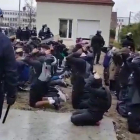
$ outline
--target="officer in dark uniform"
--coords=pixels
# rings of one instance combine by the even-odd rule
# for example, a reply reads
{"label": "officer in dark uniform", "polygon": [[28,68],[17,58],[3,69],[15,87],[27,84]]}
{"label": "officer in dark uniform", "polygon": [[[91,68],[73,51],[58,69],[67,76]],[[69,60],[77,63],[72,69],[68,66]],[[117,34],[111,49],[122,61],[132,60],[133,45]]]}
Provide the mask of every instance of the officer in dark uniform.
{"label": "officer in dark uniform", "polygon": [[26,27],[25,36],[25,40],[28,41],[31,36],[31,35],[30,31],[28,27]]}
{"label": "officer in dark uniform", "polygon": [[36,26],[35,28],[34,26],[31,32],[31,36],[37,36]]}
{"label": "officer in dark uniform", "polygon": [[105,43],[105,42],[102,36],[101,37],[101,32],[99,29],[94,37],[93,35],[93,38],[91,40],[91,46],[93,49],[93,63],[95,60],[95,56],[96,58],[96,64],[100,64],[99,63],[101,52],[101,50]]}
{"label": "officer in dark uniform", "polygon": [[134,41],[132,37],[133,36],[131,32],[127,33],[126,37],[122,44],[122,47],[126,47],[135,52],[135,45]]}
{"label": "officer in dark uniform", "polygon": [[[13,48],[12,47],[10,40],[2,33],[0,31],[0,116],[1,118],[2,108],[4,99],[4,95],[6,92],[7,98],[7,104],[9,105],[13,105],[16,99],[16,95],[17,79],[17,75],[16,62]],[[0,8],[0,18],[4,17],[3,16],[2,10]]]}

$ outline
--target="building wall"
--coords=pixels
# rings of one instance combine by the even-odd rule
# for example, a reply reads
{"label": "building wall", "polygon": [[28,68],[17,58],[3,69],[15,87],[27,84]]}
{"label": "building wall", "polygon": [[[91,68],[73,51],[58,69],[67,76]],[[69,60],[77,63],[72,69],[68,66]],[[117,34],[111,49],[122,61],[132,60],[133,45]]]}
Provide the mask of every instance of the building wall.
{"label": "building wall", "polygon": [[102,34],[106,42],[106,45],[108,45],[109,41],[109,33],[110,27],[111,15],[112,7],[110,6],[93,5],[75,4],[54,3],[49,2],[38,2],[37,5],[37,27],[38,31],[40,28],[41,30],[42,24],[47,24],[50,28],[54,34],[54,35],[58,35],[59,33],[59,19],[71,19],[73,20],[72,31],[72,39],[64,39],[65,42],[66,40],[68,44],[74,44],[75,41],[77,36],[77,23],[78,19],[91,20],[100,20],[100,29],[102,30]]}
{"label": "building wall", "polygon": [[[3,20],[2,23],[3,21],[3,26],[7,26],[8,28],[8,26],[17,28],[19,24],[19,11],[9,10],[3,10],[4,16]],[[20,14],[20,20],[21,18],[20,23],[21,27],[25,27],[28,26],[29,22],[29,19],[28,12],[24,11],[21,11]],[[37,13],[33,14],[32,18],[34,18],[33,23],[32,21],[32,26],[36,26],[36,14]]]}
{"label": "building wall", "polygon": [[116,30],[117,24],[117,12],[112,12],[111,17],[111,24],[110,28],[114,30],[115,28]]}
{"label": "building wall", "polygon": [[129,23],[129,17],[117,17],[117,21],[118,25],[128,25]]}

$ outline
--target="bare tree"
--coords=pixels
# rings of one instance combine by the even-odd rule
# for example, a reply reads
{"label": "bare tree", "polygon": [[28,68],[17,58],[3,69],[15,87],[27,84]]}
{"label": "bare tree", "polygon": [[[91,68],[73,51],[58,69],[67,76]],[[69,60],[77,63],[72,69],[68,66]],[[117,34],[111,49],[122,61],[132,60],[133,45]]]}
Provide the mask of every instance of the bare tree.
{"label": "bare tree", "polygon": [[29,19],[28,18],[29,25],[28,25],[30,29],[32,26],[32,22],[35,21],[36,8],[33,6],[34,2],[34,0],[25,0],[25,7],[23,8],[25,12],[26,10],[26,15],[27,15]]}
{"label": "bare tree", "polygon": [[139,23],[140,23],[140,11],[137,13],[136,14],[134,17],[135,21]]}

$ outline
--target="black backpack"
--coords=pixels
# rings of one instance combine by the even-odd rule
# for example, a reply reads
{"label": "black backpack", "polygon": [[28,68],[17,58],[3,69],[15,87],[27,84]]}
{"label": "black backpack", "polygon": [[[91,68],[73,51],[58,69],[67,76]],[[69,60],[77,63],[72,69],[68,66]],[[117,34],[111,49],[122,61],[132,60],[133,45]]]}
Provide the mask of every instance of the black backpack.
{"label": "black backpack", "polygon": [[128,107],[126,103],[127,102],[118,102],[117,105],[116,109],[119,114],[123,117],[127,118],[128,116]]}
{"label": "black backpack", "polygon": [[132,112],[134,111],[128,113],[128,115],[127,124],[128,122],[128,129],[131,133],[140,134],[140,111],[138,112]]}

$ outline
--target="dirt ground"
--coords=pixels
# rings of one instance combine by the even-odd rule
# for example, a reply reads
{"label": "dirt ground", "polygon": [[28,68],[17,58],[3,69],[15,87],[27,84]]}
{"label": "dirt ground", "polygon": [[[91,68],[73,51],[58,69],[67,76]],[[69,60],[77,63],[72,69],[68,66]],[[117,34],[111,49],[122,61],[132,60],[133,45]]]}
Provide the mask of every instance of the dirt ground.
{"label": "dirt ground", "polygon": [[[113,97],[112,106],[108,113],[107,113],[104,115],[110,117],[114,120],[115,128],[117,135],[118,140],[140,140],[140,135],[135,135],[128,132],[127,127],[127,121],[126,119],[121,117],[116,111],[116,105],[117,101],[114,95]],[[13,107],[14,108],[16,109],[29,110],[35,111],[37,109],[30,108],[28,104],[29,97],[29,93],[25,92],[22,92],[18,93],[18,95],[17,100]],[[71,95],[71,87],[67,87],[69,88],[62,88],[63,91],[69,95],[69,101],[68,99],[67,103],[63,104],[60,110],[58,111],[61,112],[72,112],[73,110],[72,108],[70,99]],[[102,77],[103,67],[100,65],[96,66],[95,65],[95,70],[98,71],[98,72]],[[44,109],[44,111],[54,111],[54,110],[50,108],[51,109]]]}

